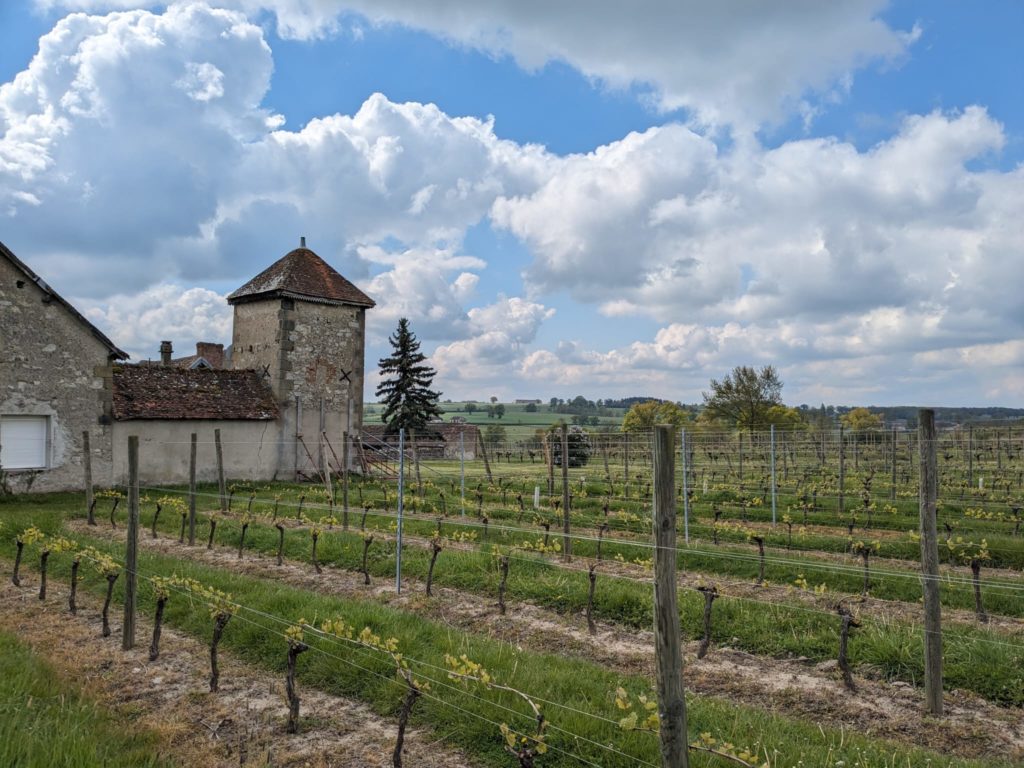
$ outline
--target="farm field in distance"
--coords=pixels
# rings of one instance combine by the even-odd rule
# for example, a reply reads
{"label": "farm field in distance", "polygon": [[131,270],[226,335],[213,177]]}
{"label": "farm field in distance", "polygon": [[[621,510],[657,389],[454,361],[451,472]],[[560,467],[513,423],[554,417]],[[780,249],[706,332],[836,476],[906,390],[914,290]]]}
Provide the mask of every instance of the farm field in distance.
{"label": "farm field in distance", "polygon": [[[407,718],[406,765],[657,765],[658,739],[645,724],[654,681],[650,435],[594,432],[583,459],[563,473],[550,448],[511,438],[470,461],[406,454],[399,549],[398,478],[330,475],[330,483],[249,483],[228,478],[223,511],[216,483],[197,487],[195,529],[190,532],[188,487],[142,487],[140,504],[137,650],[120,652],[128,489],[98,493],[90,524],[83,494],[0,496],[3,584],[0,632],[18,638],[18,665],[58,665],[73,644],[81,672],[62,670],[62,685],[98,700],[95,713],[130,714],[158,766],[184,753],[218,765],[305,765],[330,746],[325,765],[389,765],[401,721]],[[940,577],[945,715],[924,715],[917,433],[781,432],[776,433],[695,432],[674,452],[679,606],[693,765],[705,766],[1011,766],[1024,759],[1024,522],[1024,430],[1014,425],[941,433],[938,444]],[[11,728],[7,748],[15,761],[35,748],[30,729]],[[122,701],[103,697],[94,682],[118,676],[135,684]],[[163,630],[154,662],[148,653],[158,604]],[[221,676],[211,693],[209,656],[215,635]],[[838,659],[844,612],[850,616],[845,659]],[[110,637],[102,637],[102,607],[109,595]],[[103,735],[105,725],[82,720],[82,732]],[[302,702],[290,718],[288,690]],[[74,568],[76,614],[68,610]]]}
{"label": "farm field in distance", "polygon": [[[526,411],[526,404],[518,403],[501,403],[505,411],[500,418],[487,416],[488,402],[474,402],[475,410],[469,413],[465,409],[467,402],[445,402],[438,404],[443,412],[443,420],[449,422],[457,418],[464,419],[465,423],[475,425],[483,429],[489,426],[503,427],[505,431],[506,439],[512,443],[526,440],[533,436],[537,429],[545,429],[556,425],[563,421],[571,421],[573,415],[550,410],[547,403],[536,404],[536,411]],[[590,424],[589,428],[609,429],[618,430],[621,426],[623,417],[628,409],[622,408],[607,408],[613,415],[594,416],[598,421],[598,425]],[[364,408],[365,424],[381,424],[383,407],[377,403],[365,403]]]}

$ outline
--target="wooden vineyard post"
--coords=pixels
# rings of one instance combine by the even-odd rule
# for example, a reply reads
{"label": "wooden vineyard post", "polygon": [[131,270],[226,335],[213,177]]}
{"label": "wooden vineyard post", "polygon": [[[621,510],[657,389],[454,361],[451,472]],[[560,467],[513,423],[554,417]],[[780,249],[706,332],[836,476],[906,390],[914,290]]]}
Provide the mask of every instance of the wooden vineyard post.
{"label": "wooden vineyard post", "polygon": [[896,498],[897,470],[897,434],[896,427],[893,426],[891,434],[891,477],[890,500],[895,502]]}
{"label": "wooden vineyard post", "polygon": [[841,518],[845,511],[845,453],[844,446],[845,442],[844,427],[840,424],[839,431],[839,465],[838,488],[838,513]]}
{"label": "wooden vineyard post", "polygon": [[493,479],[490,465],[482,432],[478,428],[477,433],[477,438],[484,463],[485,471],[489,485],[493,483]]}
{"label": "wooden vineyard post", "polygon": [[770,425],[770,464],[771,486],[771,505],[772,523],[773,529],[777,524],[777,488],[776,465],[776,445],[775,424]]}
{"label": "wooden vineyard post", "polygon": [[545,437],[544,446],[546,456],[548,475],[548,496],[552,496],[554,491],[553,446],[553,434],[549,431]]}
{"label": "wooden vineyard post", "polygon": [[681,428],[680,435],[680,454],[681,460],[682,482],[683,507],[684,511],[684,539],[685,543],[689,544],[689,498],[688,475],[686,435],[686,430]]}
{"label": "wooden vineyard post", "polygon": [[335,498],[333,482],[331,476],[330,463],[326,449],[327,439],[326,431],[322,431],[320,437],[320,446],[319,450],[321,461],[321,472],[332,515],[336,501]]}
{"label": "wooden vineyard post", "polygon": [[630,449],[629,432],[624,432],[623,437],[624,477],[624,497],[628,499],[629,495],[629,484],[630,480],[629,475],[629,455]]}
{"label": "wooden vineyard post", "polygon": [[738,476],[740,490],[742,493],[743,487],[743,432],[741,429],[738,433]]}
{"label": "wooden vineyard post", "polygon": [[[907,455],[908,471],[913,468],[915,457],[915,442],[912,436],[908,433],[907,446]],[[919,445],[917,447],[919,451]]]}
{"label": "wooden vineyard post", "polygon": [[197,435],[193,432],[190,437],[190,462],[188,512],[189,546],[195,545],[196,498],[196,474],[197,452]]}
{"label": "wooden vineyard post", "polygon": [[94,500],[91,461],[90,436],[88,430],[82,432],[83,442],[83,462],[85,493],[85,500],[87,512],[87,523],[90,525],[95,525],[94,510],[95,498]]}
{"label": "wooden vineyard post", "polygon": [[396,543],[396,574],[395,579],[396,593],[401,594],[402,560],[403,523],[404,512],[405,480],[405,427],[399,429],[399,462],[397,516]]}
{"label": "wooden vineyard post", "polygon": [[568,426],[563,422],[561,426],[561,463],[562,485],[563,529],[563,559],[567,561],[571,560],[570,515],[570,494],[568,474],[569,463],[568,434]]}
{"label": "wooden vineyard post", "polygon": [[465,517],[465,452],[464,427],[460,427],[460,502],[461,516]]}
{"label": "wooden vineyard post", "polygon": [[417,495],[421,500],[423,496],[423,488],[421,476],[420,463],[416,434],[414,429],[410,429],[410,437],[415,474],[417,491]]}
{"label": "wooden vineyard post", "polygon": [[216,460],[218,479],[219,503],[221,512],[227,512],[227,497],[223,458],[223,453],[220,428],[214,430]]}
{"label": "wooden vineyard post", "polygon": [[968,454],[968,479],[967,484],[970,489],[974,484],[973,459],[974,455],[973,440],[973,424],[968,424],[968,440],[967,444]]}
{"label": "wooden vineyard post", "polygon": [[137,557],[139,514],[139,470],[138,436],[128,436],[128,470],[129,474],[128,491],[128,515],[125,562],[124,615],[122,630],[122,649],[126,651],[135,647],[135,627],[137,592]]}
{"label": "wooden vineyard post", "polygon": [[936,433],[933,409],[918,409],[918,435],[920,466],[920,478],[919,501],[921,545],[922,577],[924,597],[924,610],[925,694],[927,711],[932,715],[941,716],[943,712],[941,610],[939,588],[939,559],[937,538],[936,505],[938,486]]}
{"label": "wooden vineyard post", "polygon": [[681,635],[677,596],[676,557],[677,539],[674,470],[674,431],[671,426],[659,425],[654,428],[654,448],[653,465],[654,481],[653,504],[654,534],[654,586],[655,644],[660,747],[663,768],[689,768],[686,713],[682,668]]}
{"label": "wooden vineyard post", "polygon": [[349,519],[349,434],[347,431],[343,433],[342,458],[342,494],[343,516],[343,530],[348,530]]}

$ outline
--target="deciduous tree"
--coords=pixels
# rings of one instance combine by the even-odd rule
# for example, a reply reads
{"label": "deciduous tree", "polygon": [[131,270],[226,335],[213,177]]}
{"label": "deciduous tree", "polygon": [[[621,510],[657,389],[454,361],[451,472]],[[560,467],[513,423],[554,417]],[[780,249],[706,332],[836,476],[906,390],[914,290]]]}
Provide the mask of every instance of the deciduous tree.
{"label": "deciduous tree", "polygon": [[622,427],[623,431],[631,432],[651,430],[657,424],[668,424],[678,427],[684,426],[691,420],[688,412],[676,403],[665,401],[649,400],[632,406],[624,417]]}
{"label": "deciduous tree", "polygon": [[876,429],[881,429],[883,425],[883,418],[881,414],[873,413],[869,409],[862,407],[857,407],[840,417],[841,422],[848,428],[856,431],[860,431]]}
{"label": "deciduous tree", "polygon": [[706,411],[738,427],[752,430],[767,427],[770,422],[766,419],[771,406],[782,405],[781,392],[783,384],[773,366],[769,365],[759,369],[747,366],[737,366],[721,380],[711,379],[709,392],[702,393]]}
{"label": "deciduous tree", "polygon": [[808,425],[804,420],[802,415],[798,409],[781,405],[774,405],[767,409],[765,416],[766,423],[782,430],[797,430],[806,429]]}
{"label": "deciduous tree", "polygon": [[506,431],[503,426],[491,424],[484,429],[484,440],[488,445],[493,447],[504,444],[507,438]]}

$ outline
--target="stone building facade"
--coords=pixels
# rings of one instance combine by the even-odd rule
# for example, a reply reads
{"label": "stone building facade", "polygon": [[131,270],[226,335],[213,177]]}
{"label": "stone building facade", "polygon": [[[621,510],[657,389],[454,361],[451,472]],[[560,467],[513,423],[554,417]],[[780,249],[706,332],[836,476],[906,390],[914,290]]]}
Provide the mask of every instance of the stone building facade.
{"label": "stone building facade", "polygon": [[238,369],[254,369],[266,378],[273,391],[280,410],[279,466],[291,466],[298,472],[308,475],[341,458],[343,434],[357,433],[361,427],[365,344],[365,311],[375,303],[307,248],[303,244],[230,295],[227,300],[234,306],[232,366]]}
{"label": "stone building facade", "polygon": [[140,437],[140,473],[143,483],[185,482],[188,477],[191,433],[197,433],[199,480],[215,476],[214,429],[220,429],[227,476],[257,480],[313,478],[327,467],[340,468],[343,434],[361,432],[365,339],[365,311],[375,303],[302,244],[228,297],[234,308],[233,345],[228,350],[200,343],[194,356],[172,360],[170,343],[164,341],[160,363],[124,364],[127,356],[0,243],[0,439],[0,479],[11,491],[76,489],[83,487],[82,432],[89,430],[94,483],[100,486],[124,483],[127,471],[126,445],[129,434]]}
{"label": "stone building facade", "polygon": [[216,480],[215,430],[219,430],[226,478],[260,480],[294,477],[277,464],[275,447],[280,435],[279,411],[271,389],[255,370],[218,369],[164,364],[160,365],[115,365],[113,369],[113,477],[118,484],[127,474],[127,439],[131,434],[140,437],[140,475],[149,483],[185,482],[190,475],[191,433],[197,436],[197,478],[200,482]]}
{"label": "stone building facade", "polygon": [[89,433],[93,471],[100,477],[109,477],[112,459],[111,363],[128,357],[0,242],[0,485],[11,491],[51,491],[83,486],[83,432]]}

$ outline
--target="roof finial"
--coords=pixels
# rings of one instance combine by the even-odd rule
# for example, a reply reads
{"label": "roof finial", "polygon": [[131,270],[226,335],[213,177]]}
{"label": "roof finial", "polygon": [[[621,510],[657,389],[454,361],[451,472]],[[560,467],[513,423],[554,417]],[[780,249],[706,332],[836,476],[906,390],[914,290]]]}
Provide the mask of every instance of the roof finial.
{"label": "roof finial", "polygon": [[306,246],[306,240],[305,236],[301,236],[300,239],[300,247],[305,248]]}

